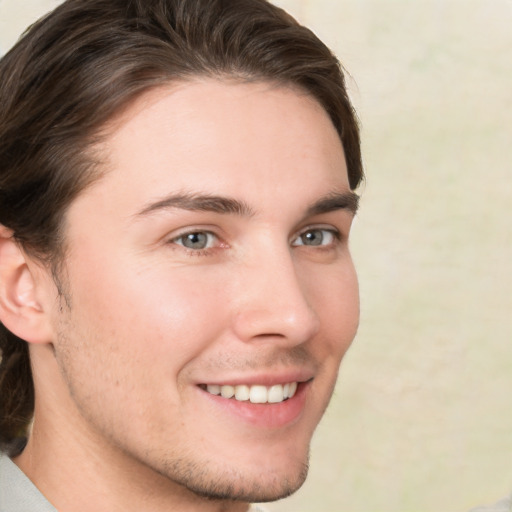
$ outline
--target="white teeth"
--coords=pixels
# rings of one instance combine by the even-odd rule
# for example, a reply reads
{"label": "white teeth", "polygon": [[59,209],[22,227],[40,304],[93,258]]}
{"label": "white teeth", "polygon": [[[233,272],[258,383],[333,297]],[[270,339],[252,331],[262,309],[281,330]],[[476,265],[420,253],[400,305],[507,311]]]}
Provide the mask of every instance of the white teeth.
{"label": "white teeth", "polygon": [[208,385],[207,387],[207,391],[212,394],[216,395],[220,395],[221,393],[221,389],[219,385]]}
{"label": "white teeth", "polygon": [[279,384],[268,387],[261,385],[255,385],[251,386],[245,385],[239,385],[235,386],[227,385],[207,385],[205,390],[214,395],[220,395],[224,398],[228,399],[233,398],[239,401],[249,401],[252,403],[279,403],[294,396],[296,392],[298,383],[292,382],[283,385]]}
{"label": "white teeth", "polygon": [[240,385],[235,387],[235,396],[236,400],[243,401],[249,400],[250,396],[250,389],[248,386],[244,385]]}
{"label": "white teeth", "polygon": [[222,386],[221,387],[221,396],[224,398],[232,398],[235,394],[235,388],[232,386],[228,385],[224,385]]}
{"label": "white teeth", "polygon": [[284,387],[280,385],[275,385],[268,389],[268,402],[271,403],[278,403],[283,401],[284,397]]}
{"label": "white teeth", "polygon": [[256,385],[255,386],[251,386],[249,400],[253,403],[266,403],[268,400],[268,392],[266,386]]}

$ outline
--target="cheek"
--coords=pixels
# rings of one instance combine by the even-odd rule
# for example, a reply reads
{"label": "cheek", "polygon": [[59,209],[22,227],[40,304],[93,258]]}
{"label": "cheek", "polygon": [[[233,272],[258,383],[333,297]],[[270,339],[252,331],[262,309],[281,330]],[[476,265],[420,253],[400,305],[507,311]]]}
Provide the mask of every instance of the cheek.
{"label": "cheek", "polygon": [[113,349],[128,352],[138,358],[166,361],[167,368],[183,365],[198,354],[224,328],[222,291],[211,279],[207,282],[195,273],[178,269],[162,270],[156,266],[149,268],[123,268],[119,266],[109,272],[104,269],[93,287],[85,282],[77,282],[75,287],[81,294],[73,297],[73,309],[78,312],[86,329],[92,329],[97,337]]}
{"label": "cheek", "polygon": [[341,359],[355,337],[358,328],[360,311],[359,302],[359,292],[357,276],[353,266],[350,262],[334,272],[309,280],[308,285],[311,306],[319,317],[323,334],[322,339],[326,340],[324,347],[326,352],[323,356]]}
{"label": "cheek", "polygon": [[199,286],[193,277],[177,272],[172,277],[145,269],[131,272],[126,268],[104,268],[93,282],[76,278],[70,282],[72,312],[64,315],[59,339],[56,346],[57,357],[75,402],[87,418],[102,429],[111,424],[124,437],[122,417],[130,416],[135,430],[141,432],[155,424],[169,425],[179,417],[182,406],[181,383],[186,382],[186,366],[198,357],[216,338],[225,325],[222,308],[223,300],[219,293],[207,293],[208,287]]}

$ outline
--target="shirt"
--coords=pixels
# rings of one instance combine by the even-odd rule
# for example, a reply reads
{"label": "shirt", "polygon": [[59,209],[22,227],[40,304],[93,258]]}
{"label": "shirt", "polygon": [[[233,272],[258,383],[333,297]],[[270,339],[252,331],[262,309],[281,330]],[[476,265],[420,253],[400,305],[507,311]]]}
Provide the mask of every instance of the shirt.
{"label": "shirt", "polygon": [[46,499],[35,486],[10,458],[5,455],[0,453],[0,512],[58,512]]}
{"label": "shirt", "polygon": [[472,509],[468,512],[512,512],[512,495],[492,505],[486,506],[480,506]]}

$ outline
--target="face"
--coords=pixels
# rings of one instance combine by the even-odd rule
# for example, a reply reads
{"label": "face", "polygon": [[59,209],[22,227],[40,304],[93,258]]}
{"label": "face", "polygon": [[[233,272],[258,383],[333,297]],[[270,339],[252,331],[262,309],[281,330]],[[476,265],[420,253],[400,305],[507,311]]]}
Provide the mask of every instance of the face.
{"label": "face", "polygon": [[342,144],[328,116],[316,101],[300,91],[266,84],[244,84],[203,80],[148,92],[118,118],[100,150],[105,159],[105,175],[73,202],[66,218],[66,234],[69,248],[65,267],[67,303],[53,312],[55,355],[71,399],[66,415],[77,413],[78,430],[90,447],[114,446],[136,466],[165,475],[169,483],[202,495],[260,501],[276,499],[297,489],[304,480],[311,436],[331,396],[341,359],[355,336],[358,322],[358,286],[347,243],[354,211],[354,195],[350,192]]}

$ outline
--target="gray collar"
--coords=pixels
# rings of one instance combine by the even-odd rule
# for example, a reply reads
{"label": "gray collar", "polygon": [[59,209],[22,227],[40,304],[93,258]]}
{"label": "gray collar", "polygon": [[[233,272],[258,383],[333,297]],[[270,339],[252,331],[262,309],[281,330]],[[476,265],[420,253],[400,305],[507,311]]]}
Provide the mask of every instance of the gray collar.
{"label": "gray collar", "polygon": [[46,499],[22,471],[10,459],[7,455],[0,453],[0,512],[26,512],[29,510],[32,512],[58,512]]}

